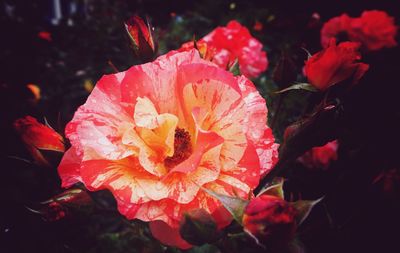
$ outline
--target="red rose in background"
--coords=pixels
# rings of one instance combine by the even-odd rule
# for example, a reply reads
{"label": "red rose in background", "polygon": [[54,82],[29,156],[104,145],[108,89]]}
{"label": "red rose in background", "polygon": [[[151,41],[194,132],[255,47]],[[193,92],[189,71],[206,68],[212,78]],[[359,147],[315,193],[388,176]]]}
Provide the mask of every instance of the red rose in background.
{"label": "red rose in background", "polygon": [[52,40],[52,38],[51,33],[50,33],[46,31],[42,31],[38,33],[38,37],[41,39],[51,42]]}
{"label": "red rose in background", "polygon": [[[256,77],[268,68],[268,62],[266,52],[262,50],[263,45],[256,38],[252,37],[248,29],[236,21],[234,20],[228,23],[226,27],[218,27],[199,41],[200,44],[206,42],[208,47],[213,49],[216,51],[213,55],[212,61],[222,68],[226,69],[229,66],[237,59],[238,59],[240,69],[242,74],[249,78]],[[184,50],[187,45],[185,45],[179,50]]]}
{"label": "red rose in background", "polygon": [[351,19],[347,14],[342,14],[341,16],[335,17],[331,19],[325,23],[324,24],[321,30],[321,43],[324,48],[328,47],[330,42],[332,38],[336,38],[340,33],[347,33],[348,30],[350,25]]}
{"label": "red rose in background", "polygon": [[79,108],[66,128],[66,135],[70,139],[72,147],[66,152],[59,167],[59,173],[64,188],[81,181],[91,191],[106,189],[110,190],[117,201],[119,211],[129,219],[138,219],[149,222],[153,236],[168,245],[189,249],[190,245],[179,236],[179,223],[185,212],[201,208],[212,215],[219,228],[229,224],[229,216],[218,201],[203,191],[201,187],[226,195],[246,197],[258,184],[260,176],[266,175],[277,159],[277,148],[271,130],[266,126],[267,110],[265,102],[251,82],[243,76],[235,77],[229,72],[218,67],[214,64],[201,58],[195,49],[185,52],[171,52],[150,63],[134,66],[127,71],[105,76],[98,82],[84,105]]}
{"label": "red rose in background", "polygon": [[326,22],[321,30],[321,43],[323,47],[328,47],[330,39],[339,37],[341,33],[344,33],[350,41],[361,43],[362,47],[368,50],[378,50],[385,47],[393,47],[397,45],[395,38],[397,33],[398,28],[395,24],[394,18],[389,16],[385,11],[371,10],[373,11],[364,11],[360,18],[350,18],[347,14],[343,14],[339,17],[335,17]]}
{"label": "red rose in background", "polygon": [[374,11],[364,11],[360,18],[356,18],[352,19],[350,28],[348,32],[350,40],[353,41],[360,42],[365,47],[369,50],[377,50],[386,47],[393,47],[397,45],[395,38],[397,33],[397,27],[394,22],[394,18],[389,16],[386,12],[382,11],[372,10]]}
{"label": "red rose in background", "polygon": [[246,208],[243,217],[243,225],[245,230],[256,238],[260,242],[268,248],[280,248],[293,239],[297,227],[296,218],[297,211],[287,202],[285,200],[275,196],[267,195],[262,195],[253,199],[252,199]]}
{"label": "red rose in background", "polygon": [[298,159],[303,165],[309,168],[320,168],[327,169],[332,161],[337,160],[337,156],[338,142],[339,141],[335,140],[324,145],[319,147],[315,147],[308,151],[304,154]]}
{"label": "red rose in background", "polygon": [[14,128],[20,136],[26,147],[34,159],[37,164],[45,166],[49,166],[50,165],[43,155],[41,151],[50,150],[48,151],[64,152],[65,148],[64,149],[63,139],[58,133],[51,128],[38,122],[36,119],[30,116],[28,116],[19,119],[14,122]]}
{"label": "red rose in background", "polygon": [[328,47],[325,49],[315,54],[306,61],[304,71],[310,83],[320,90],[325,90],[333,85],[349,78],[353,77],[353,83],[356,83],[364,74],[368,69],[370,65],[359,62],[361,55],[359,51],[360,44],[352,42],[344,42],[337,45],[334,39],[332,39]]}

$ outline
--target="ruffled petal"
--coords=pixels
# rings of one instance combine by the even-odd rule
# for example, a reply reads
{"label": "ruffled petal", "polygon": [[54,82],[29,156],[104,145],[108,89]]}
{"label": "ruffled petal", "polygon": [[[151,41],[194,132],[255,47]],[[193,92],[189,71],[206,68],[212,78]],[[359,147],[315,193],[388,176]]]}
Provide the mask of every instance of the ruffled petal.
{"label": "ruffled petal", "polygon": [[244,125],[247,138],[251,141],[258,155],[261,168],[260,174],[263,176],[274,166],[278,159],[278,149],[279,145],[274,143],[275,140],[271,130],[267,125],[267,118],[268,112],[265,101],[261,96],[255,87],[254,84],[244,77],[242,75],[238,80],[244,102],[246,105],[246,110],[247,112],[245,120],[247,124]]}
{"label": "ruffled petal", "polygon": [[149,225],[152,235],[158,240],[164,244],[170,246],[177,247],[181,249],[188,249],[192,247],[192,245],[187,242],[180,236],[179,232],[179,228],[171,228],[169,225],[162,221],[156,220],[158,221],[153,221],[149,223]]}
{"label": "ruffled petal", "polygon": [[66,188],[71,186],[76,183],[82,181],[80,174],[80,165],[82,158],[82,157],[78,155],[75,148],[73,147],[72,147],[65,152],[63,157],[58,168],[58,172],[60,177],[62,181],[62,187]]}
{"label": "ruffled petal", "polygon": [[178,69],[185,64],[192,64],[201,63],[201,65],[213,65],[213,64],[202,59],[199,55],[197,50],[193,49],[186,52],[179,53],[176,51],[172,51],[165,55],[159,57],[154,62],[132,67],[126,71],[126,76],[121,85],[122,97],[122,102],[129,103],[136,101],[137,97],[146,97],[153,102],[155,107],[159,114],[168,113],[175,115],[180,119],[179,124],[179,128],[187,128],[187,124],[181,109],[180,103],[182,94],[181,86],[177,85],[179,83],[177,79]]}
{"label": "ruffled petal", "polygon": [[216,80],[203,79],[196,82],[187,84],[184,88],[184,101],[186,110],[191,111],[196,110],[197,123],[201,129],[208,131],[213,131],[223,138],[224,142],[221,151],[221,163],[223,167],[230,168],[234,167],[242,157],[247,143],[246,137],[244,131],[244,121],[246,113],[245,106],[240,94],[230,86],[223,82]]}
{"label": "ruffled petal", "polygon": [[80,173],[82,177],[82,181],[89,190],[94,191],[105,189],[110,190],[117,199],[122,200],[117,204],[126,204],[130,205],[131,203],[138,204],[152,200],[157,200],[165,198],[167,195],[167,189],[159,180],[159,178],[149,173],[142,168],[136,158],[126,158],[124,159],[115,161],[109,160],[92,160],[82,162]]}
{"label": "ruffled petal", "polygon": [[125,147],[121,141],[122,134],[129,125],[129,122],[132,126],[133,121],[129,107],[121,104],[120,83],[124,76],[124,71],[119,74],[103,76],[100,80],[84,105],[80,107],[75,114],[73,119],[66,127],[66,135],[78,152],[83,152],[83,160],[97,159],[101,158],[113,160],[118,160],[133,154],[133,151]]}
{"label": "ruffled petal", "polygon": [[220,175],[218,178],[218,180],[230,185],[241,191],[248,193],[258,185],[260,176],[260,163],[258,155],[255,149],[251,143],[249,143],[243,156],[243,157],[235,168],[228,170],[221,171]]}
{"label": "ruffled petal", "polygon": [[[151,201],[141,204],[138,208],[132,209],[131,216],[126,216],[131,219],[136,218],[145,221],[149,221],[160,220],[166,223],[170,226],[174,228],[179,227],[179,223],[184,213],[189,211],[195,209],[201,208],[212,214],[221,206],[220,202],[208,194],[201,190],[197,193],[196,197],[191,202],[184,204],[178,203],[171,199],[165,199],[158,201]],[[204,187],[208,188],[222,194],[226,191],[221,191],[215,188],[213,183],[212,182],[210,186],[207,183]],[[226,219],[220,221],[222,225],[227,223]],[[128,204],[123,205],[128,207]]]}

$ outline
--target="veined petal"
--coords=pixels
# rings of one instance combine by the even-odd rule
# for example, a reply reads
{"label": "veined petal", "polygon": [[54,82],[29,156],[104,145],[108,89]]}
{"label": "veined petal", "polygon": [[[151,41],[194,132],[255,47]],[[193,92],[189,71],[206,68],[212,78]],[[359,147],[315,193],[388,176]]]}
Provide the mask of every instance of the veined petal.
{"label": "veined petal", "polygon": [[244,121],[246,113],[246,109],[239,93],[234,89],[220,81],[204,79],[206,80],[200,80],[196,83],[189,83],[184,88],[184,97],[185,107],[187,111],[194,111],[197,122],[200,128],[207,131],[213,131],[222,137],[224,141],[221,151],[222,166],[228,168],[235,166],[242,156],[247,145],[246,136],[244,131]]}
{"label": "veined petal", "polygon": [[178,247],[182,249],[188,249],[192,247],[192,245],[191,245],[182,238],[179,233],[179,228],[173,228],[169,226],[169,225],[162,221],[156,220],[157,221],[153,221],[149,224],[152,235],[161,242],[166,245],[171,246]]}
{"label": "veined petal", "polygon": [[126,126],[130,121],[133,125],[133,120],[129,113],[129,107],[121,103],[120,82],[125,74],[121,73],[117,75],[113,75],[103,76],[84,105],[80,107],[75,114],[73,119],[66,127],[66,135],[70,140],[72,145],[76,148],[78,152],[83,152],[83,160],[89,160],[93,158],[97,159],[100,158],[115,160],[121,159],[134,153],[125,147],[121,142],[122,132],[121,126]]}
{"label": "veined petal", "polygon": [[268,111],[265,105],[266,103],[252,83],[243,76],[238,77],[239,86],[241,90],[247,113],[245,119],[246,122],[245,127],[246,136],[252,143],[257,152],[259,159],[261,170],[261,176],[264,176],[274,165],[278,159],[278,144],[274,143],[274,137],[271,130],[267,125],[267,119]]}
{"label": "veined petal", "polygon": [[222,171],[218,179],[220,181],[222,181],[238,189],[248,193],[258,185],[260,176],[260,162],[259,157],[252,143],[248,143],[246,150],[242,158],[236,167],[229,170]]}
{"label": "veined petal", "polygon": [[167,113],[159,114],[151,101],[146,97],[142,98],[138,97],[135,107],[134,117],[136,126],[140,127],[138,130],[141,137],[151,149],[157,153],[161,154],[162,160],[167,156],[172,156],[174,152],[174,137],[176,128],[178,123],[178,119],[175,115]]}
{"label": "veined petal", "polygon": [[[191,202],[196,196],[201,186],[209,182],[211,182],[217,179],[220,172],[221,167],[219,158],[222,146],[218,145],[211,148],[201,155],[201,161],[198,161],[195,170],[191,170],[193,166],[189,163],[186,164],[190,167],[189,168],[183,167],[179,167],[182,169],[179,171],[172,171],[166,175],[166,176],[163,180],[164,184],[169,186],[169,193],[168,197],[180,203],[185,204]],[[188,172],[183,173],[185,170]]]}
{"label": "veined petal", "polygon": [[80,175],[80,165],[82,158],[82,157],[78,155],[75,148],[73,147],[72,147],[66,151],[62,159],[58,168],[58,172],[60,177],[62,181],[62,187],[66,188],[71,186],[76,183],[82,181],[82,179]]}
{"label": "veined petal", "polygon": [[82,162],[80,173],[82,177],[82,181],[89,190],[96,191],[94,190],[108,189],[119,199],[126,203],[141,203],[153,200],[158,200],[166,197],[167,192],[165,187],[160,182],[157,177],[144,170],[140,165],[138,160],[134,158],[127,158],[115,161],[109,160],[92,160]]}

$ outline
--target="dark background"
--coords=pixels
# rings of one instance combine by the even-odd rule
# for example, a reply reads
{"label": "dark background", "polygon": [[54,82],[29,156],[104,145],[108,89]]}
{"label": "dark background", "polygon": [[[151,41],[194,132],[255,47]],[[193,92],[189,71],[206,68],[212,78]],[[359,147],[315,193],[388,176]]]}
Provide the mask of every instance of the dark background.
{"label": "dark background", "polygon": [[[157,252],[158,248],[148,251],[143,250],[150,242],[117,232],[127,228],[113,219],[99,215],[85,215],[54,222],[47,222],[27,209],[61,191],[56,168],[43,168],[9,157],[14,156],[31,159],[12,127],[12,122],[21,116],[32,115],[41,120],[45,116],[53,127],[60,132],[89,94],[84,88],[85,81],[94,83],[104,74],[113,73],[109,60],[121,71],[139,62],[132,53],[122,23],[133,14],[147,15],[155,28],[161,54],[176,48],[193,37],[202,37],[218,25],[225,25],[230,19],[237,19],[249,28],[251,33],[264,43],[270,63],[268,71],[254,82],[267,99],[270,112],[275,112],[277,97],[269,94],[280,87],[269,78],[283,50],[290,53],[295,61],[299,74],[306,56],[300,48],[305,47],[312,53],[320,50],[319,31],[322,23],[345,12],[354,17],[359,16],[363,10],[377,9],[386,11],[400,23],[400,9],[396,1],[229,1],[216,0],[196,1],[152,1],[61,0],[61,19],[55,19],[53,1],[4,1],[0,2],[0,120],[0,252]],[[340,142],[339,159],[328,170],[310,171],[297,164],[285,175],[288,179],[285,188],[287,195],[301,195],[305,199],[315,199],[325,195],[324,201],[316,207],[307,221],[298,231],[307,252],[400,252],[399,158],[400,154],[399,47],[365,54],[362,61],[370,64],[370,69],[361,82],[346,99],[338,138]],[[278,141],[287,125],[298,119],[304,106],[315,98],[305,93],[299,92],[287,96],[283,112],[274,128]],[[41,87],[42,98],[36,105],[31,102],[32,96],[26,86],[29,82]],[[394,176],[372,183],[380,173],[391,170],[397,171]],[[314,27],[309,26],[312,13],[318,13],[322,19]],[[52,40],[48,41],[38,37],[38,32],[50,32]],[[256,21],[263,23],[263,28],[260,32],[251,29]],[[393,187],[391,191],[382,190],[390,183]]]}

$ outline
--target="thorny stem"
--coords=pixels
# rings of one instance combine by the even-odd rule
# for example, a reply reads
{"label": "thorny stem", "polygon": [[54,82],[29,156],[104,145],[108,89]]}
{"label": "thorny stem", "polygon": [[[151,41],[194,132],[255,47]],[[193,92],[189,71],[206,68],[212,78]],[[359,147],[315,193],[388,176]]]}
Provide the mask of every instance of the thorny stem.
{"label": "thorny stem", "polygon": [[121,72],[116,68],[116,67],[111,60],[107,60],[109,61],[107,62],[111,68],[112,68],[115,73]]}

